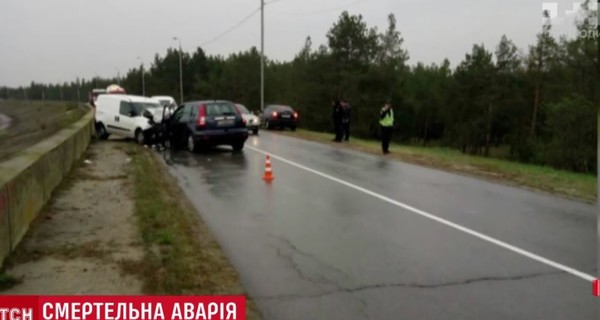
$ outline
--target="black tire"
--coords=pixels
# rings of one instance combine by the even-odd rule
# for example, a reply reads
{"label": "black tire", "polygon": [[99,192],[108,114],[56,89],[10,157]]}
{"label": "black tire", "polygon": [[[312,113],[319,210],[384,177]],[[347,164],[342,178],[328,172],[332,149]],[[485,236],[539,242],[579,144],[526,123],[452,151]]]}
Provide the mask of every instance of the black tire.
{"label": "black tire", "polygon": [[135,141],[140,145],[144,145],[145,141],[145,138],[142,130],[138,128],[135,132]]}
{"label": "black tire", "polygon": [[171,150],[172,148],[171,142],[169,138],[165,139],[162,143],[162,147],[163,145],[164,150]]}
{"label": "black tire", "polygon": [[107,131],[105,127],[101,122],[99,125],[98,123],[96,130],[98,139],[103,140],[107,140],[110,135]]}
{"label": "black tire", "polygon": [[197,144],[192,135],[188,135],[186,141],[186,146],[188,151],[192,153],[194,153],[198,152],[199,148],[198,148]]}
{"label": "black tire", "polygon": [[291,131],[296,131],[296,126],[293,126],[291,127],[290,128]]}
{"label": "black tire", "polygon": [[259,129],[257,128],[255,129],[252,130],[252,131],[254,135],[258,135]]}
{"label": "black tire", "polygon": [[241,143],[236,143],[232,144],[232,148],[234,152],[239,152],[243,150],[244,146],[244,142],[239,142]]}

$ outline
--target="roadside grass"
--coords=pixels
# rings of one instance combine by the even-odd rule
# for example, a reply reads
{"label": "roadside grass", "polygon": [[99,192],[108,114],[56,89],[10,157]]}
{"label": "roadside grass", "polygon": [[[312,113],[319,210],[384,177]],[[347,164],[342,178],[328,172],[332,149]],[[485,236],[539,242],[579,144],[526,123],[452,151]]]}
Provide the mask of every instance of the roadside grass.
{"label": "roadside grass", "polygon": [[[192,205],[188,202],[176,183],[153,155],[152,151],[132,144],[125,147],[132,158],[135,211],[145,250],[145,258],[140,262],[123,262],[123,268],[126,272],[140,275],[144,282],[144,291],[149,294],[182,295],[241,295],[245,294],[239,282],[237,273],[230,264],[219,245],[199,217]],[[247,319],[260,319],[258,313],[248,298],[247,303]]]}
{"label": "roadside grass", "polygon": [[9,289],[20,283],[22,280],[16,278],[5,273],[0,273],[0,291]]}
{"label": "roadside grass", "polygon": [[80,119],[88,112],[90,112],[90,108],[82,104],[78,104],[74,102],[54,101],[36,101],[0,100],[0,112],[11,118],[12,122],[9,128],[0,131],[0,160],[10,157],[16,154],[20,151],[54,134],[60,130],[68,127],[72,125]]}
{"label": "roadside grass", "polygon": [[[423,147],[402,145],[393,143],[390,148],[392,152],[389,157],[409,163],[465,174],[499,182],[547,192],[566,197],[592,203],[597,200],[597,177],[593,175],[576,173],[555,169],[550,167],[520,163],[507,160],[462,154],[457,150],[439,147]],[[321,142],[374,154],[381,154],[381,149],[379,141],[360,139],[351,137],[350,143],[335,143],[330,141],[334,135],[327,133],[323,133],[299,129],[295,132],[280,132],[283,134],[317,142]]]}
{"label": "roadside grass", "polygon": [[69,104],[66,106],[66,110],[62,123],[62,128],[66,128],[75,123],[79,120],[88,112],[89,112],[88,108],[81,106],[77,106],[77,104]]}

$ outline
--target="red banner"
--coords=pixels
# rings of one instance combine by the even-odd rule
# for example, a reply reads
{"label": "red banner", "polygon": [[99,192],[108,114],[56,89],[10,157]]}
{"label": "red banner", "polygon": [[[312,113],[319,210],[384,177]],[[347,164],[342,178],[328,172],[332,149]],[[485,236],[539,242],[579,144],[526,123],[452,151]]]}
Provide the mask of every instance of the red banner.
{"label": "red banner", "polygon": [[244,296],[0,296],[0,320],[124,320],[245,320],[246,300]]}

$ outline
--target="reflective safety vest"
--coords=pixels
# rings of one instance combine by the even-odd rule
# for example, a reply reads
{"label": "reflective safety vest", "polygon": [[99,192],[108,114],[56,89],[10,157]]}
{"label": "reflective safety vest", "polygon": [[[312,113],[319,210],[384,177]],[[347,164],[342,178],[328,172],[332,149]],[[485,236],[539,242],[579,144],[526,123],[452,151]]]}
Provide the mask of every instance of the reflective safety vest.
{"label": "reflective safety vest", "polygon": [[393,109],[390,109],[388,114],[382,119],[380,121],[380,125],[384,127],[392,127],[394,123],[394,120]]}

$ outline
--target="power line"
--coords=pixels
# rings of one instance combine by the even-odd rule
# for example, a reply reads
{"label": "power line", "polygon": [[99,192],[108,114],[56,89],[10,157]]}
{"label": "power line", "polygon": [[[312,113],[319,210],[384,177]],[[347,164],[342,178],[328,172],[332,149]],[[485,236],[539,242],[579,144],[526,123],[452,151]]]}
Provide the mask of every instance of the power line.
{"label": "power line", "polygon": [[[246,22],[251,18],[257,13],[260,11],[260,8],[257,8],[248,15],[233,26],[211,39],[201,44],[200,47],[203,47],[217,40],[231,32],[242,25],[242,24]],[[280,0],[272,0],[275,1],[282,1]]]}
{"label": "power line", "polygon": [[268,5],[278,2],[283,0],[273,0],[271,1],[265,2],[265,5]]}

